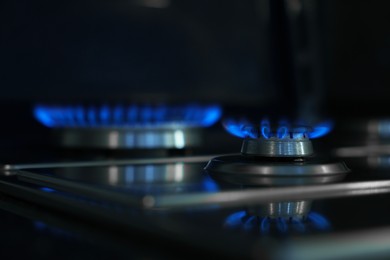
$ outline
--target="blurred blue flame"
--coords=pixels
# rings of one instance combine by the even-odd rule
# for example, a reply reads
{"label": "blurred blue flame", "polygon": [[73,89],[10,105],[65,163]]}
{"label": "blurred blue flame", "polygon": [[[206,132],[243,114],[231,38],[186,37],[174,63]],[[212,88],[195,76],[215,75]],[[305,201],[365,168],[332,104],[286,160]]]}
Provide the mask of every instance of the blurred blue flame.
{"label": "blurred blue flame", "polygon": [[256,220],[257,220],[255,216],[250,216],[245,222],[243,226],[243,229],[247,231],[249,231],[253,229],[256,225]]}
{"label": "blurred blue flame", "polygon": [[47,229],[47,227],[46,223],[45,223],[41,221],[34,221],[34,223],[33,223],[35,228],[38,230],[44,230],[46,227]]}
{"label": "blurred blue flame", "polygon": [[279,232],[283,234],[288,232],[288,226],[285,219],[281,217],[279,217],[278,219],[277,217],[276,224],[277,228]]}
{"label": "blurred blue flame", "polygon": [[291,127],[289,121],[285,119],[281,120],[279,120],[277,132],[277,137],[281,139],[285,138],[289,134],[289,130]]}
{"label": "blurred blue flame", "polygon": [[293,217],[292,220],[293,228],[300,233],[304,233],[306,229],[306,226],[304,224],[302,219],[300,218]]}
{"label": "blurred blue flame", "polygon": [[57,191],[53,189],[48,187],[41,187],[40,190],[45,192],[50,193],[56,192]]}
{"label": "blurred blue flame", "polygon": [[328,231],[331,227],[330,222],[326,218],[320,214],[315,212],[310,212],[306,218],[298,216],[289,218],[279,217],[276,218],[264,217],[263,218],[250,215],[248,215],[246,211],[238,211],[228,216],[225,220],[224,225],[229,228],[240,228],[246,231],[255,231],[257,228],[261,234],[268,234],[271,230],[271,229],[281,235],[286,234],[291,231],[294,231],[300,233],[304,233],[307,231]]}
{"label": "blurred blue flame", "polygon": [[307,218],[315,225],[317,229],[322,230],[326,230],[330,229],[331,226],[329,221],[323,216],[318,213],[314,212],[310,212]]}
{"label": "blurred blue flame", "polygon": [[265,119],[261,121],[261,133],[263,137],[267,139],[270,138],[270,132],[271,132],[269,120]]}
{"label": "blurred blue flame", "polygon": [[333,128],[333,124],[331,121],[327,121],[318,124],[313,127],[313,132],[312,130],[309,134],[309,138],[313,138],[312,139],[321,137],[328,134]]}
{"label": "blurred blue flame", "polygon": [[217,183],[210,177],[206,175],[203,180],[202,185],[203,185],[203,189],[208,192],[215,192],[219,191],[219,187]]}
{"label": "blurred blue flame", "polygon": [[[251,124],[244,120],[238,121],[232,120],[228,120],[223,123],[225,129],[231,134],[237,137],[244,138],[250,137],[253,138],[257,138],[257,135],[253,132],[254,128]],[[251,130],[248,129],[250,128]]]}
{"label": "blurred blue flame", "polygon": [[222,109],[217,105],[211,105],[205,106],[192,104],[181,106],[167,106],[163,105],[157,106],[139,106],[135,105],[127,106],[120,105],[110,106],[106,105],[98,106],[57,106],[39,105],[35,106],[33,112],[36,119],[44,125],[51,128],[60,127],[143,127],[147,126],[154,127],[179,126],[184,127],[209,127],[218,121],[222,114]]}
{"label": "blurred blue flame", "polygon": [[240,211],[235,213],[234,213],[227,217],[225,221],[225,225],[229,227],[233,227],[240,226],[242,224],[241,220],[246,214],[246,212],[244,211]]}
{"label": "blurred blue flame", "polygon": [[223,122],[223,126],[229,133],[237,137],[242,138],[250,138],[254,139],[261,138],[268,139],[274,137],[280,139],[284,139],[288,138],[293,139],[297,139],[308,138],[313,139],[321,137],[327,134],[332,130],[333,126],[332,121],[327,121],[316,124],[313,126],[298,125],[298,126],[291,127],[287,120],[281,120],[279,123],[277,128],[272,128],[269,120],[265,119],[261,121],[259,127],[245,120],[235,121],[237,120],[229,119]]}
{"label": "blurred blue flame", "polygon": [[261,233],[264,233],[265,234],[269,232],[270,230],[270,219],[268,217],[264,217],[266,218],[263,218],[260,225],[260,229]]}
{"label": "blurred blue flame", "polygon": [[49,232],[53,235],[58,236],[69,238],[72,238],[77,236],[69,231],[56,227],[47,225],[45,222],[36,220],[38,221],[36,221],[33,222],[34,227],[38,230],[42,232],[45,231]]}

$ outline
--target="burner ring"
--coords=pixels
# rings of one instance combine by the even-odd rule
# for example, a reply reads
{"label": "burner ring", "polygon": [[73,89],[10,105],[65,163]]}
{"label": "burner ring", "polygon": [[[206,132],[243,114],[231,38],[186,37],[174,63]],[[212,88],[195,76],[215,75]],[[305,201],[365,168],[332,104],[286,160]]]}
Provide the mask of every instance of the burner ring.
{"label": "burner ring", "polygon": [[262,159],[255,157],[244,156],[239,154],[216,157],[210,160],[204,169],[212,176],[217,179],[235,184],[246,185],[270,185],[274,186],[314,184],[319,184],[340,181],[350,171],[343,162],[333,162],[317,160],[307,160],[302,162],[286,161],[278,160],[280,161]]}
{"label": "burner ring", "polygon": [[272,138],[268,139],[245,139],[242,144],[241,153],[245,155],[259,156],[274,157],[305,157],[313,155],[313,149],[312,144],[310,140],[306,138],[294,139],[287,138],[285,139]]}
{"label": "burner ring", "polygon": [[292,217],[299,218],[303,218],[309,214],[311,207],[311,201],[287,201],[282,202],[271,202],[264,205],[259,206],[255,207],[251,207],[247,209],[247,213],[252,216],[264,217],[268,217],[272,219],[279,218],[288,218]]}

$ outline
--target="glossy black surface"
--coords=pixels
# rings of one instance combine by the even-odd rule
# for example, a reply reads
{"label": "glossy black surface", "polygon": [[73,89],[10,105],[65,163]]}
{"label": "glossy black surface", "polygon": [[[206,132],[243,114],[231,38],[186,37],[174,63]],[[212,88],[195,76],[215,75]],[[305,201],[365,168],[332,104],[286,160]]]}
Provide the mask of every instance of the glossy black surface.
{"label": "glossy black surface", "polygon": [[[55,252],[67,251],[72,247],[80,258],[84,253],[105,259],[114,254],[123,257],[132,257],[138,253],[144,257],[151,247],[154,251],[149,257],[180,256],[181,252],[177,247],[202,255],[213,254],[234,257],[252,257],[253,252],[261,249],[262,254],[275,254],[276,251],[285,249],[283,241],[293,241],[297,237],[309,239],[313,236],[330,235],[382,227],[389,225],[390,208],[383,202],[390,199],[388,194],[328,199],[306,200],[304,215],[294,215],[288,207],[296,205],[293,201],[285,201],[281,204],[272,202],[255,205],[248,205],[243,201],[240,206],[228,207],[215,206],[150,209],[144,208],[144,199],[149,195],[159,196],[168,195],[178,196],[197,193],[210,194],[226,191],[243,191],[245,187],[217,181],[211,178],[203,169],[206,163],[179,163],[98,167],[71,167],[36,169],[10,172],[1,177],[1,188],[4,194],[1,198],[1,223],[13,231],[11,236],[3,242],[13,245],[21,238],[33,241],[43,239],[40,243],[27,244],[26,251],[14,253],[23,256],[31,254],[45,258],[53,257]],[[375,179],[370,175],[352,171],[341,183],[354,183]],[[269,217],[270,207],[282,207],[275,213],[285,217]],[[310,219],[311,214],[322,218],[316,222]],[[13,254],[12,245],[2,253]],[[234,214],[243,216],[229,221]],[[63,258],[69,258],[72,254],[63,253]],[[253,186],[248,188],[266,189],[266,186],[258,187]],[[273,247],[266,246],[272,242]]]}

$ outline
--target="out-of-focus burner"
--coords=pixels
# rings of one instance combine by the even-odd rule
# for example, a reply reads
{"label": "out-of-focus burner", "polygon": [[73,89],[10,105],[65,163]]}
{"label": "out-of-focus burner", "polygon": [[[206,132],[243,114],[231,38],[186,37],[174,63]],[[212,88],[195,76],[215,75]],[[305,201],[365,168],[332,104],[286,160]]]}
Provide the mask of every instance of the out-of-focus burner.
{"label": "out-of-focus burner", "polygon": [[362,119],[358,120],[353,120],[342,123],[338,133],[343,136],[338,137],[337,143],[339,146],[334,149],[334,156],[346,158],[358,158],[375,157],[390,156],[390,118],[373,119],[371,118],[366,120]]}
{"label": "out-of-focus burner", "polygon": [[313,148],[310,139],[321,137],[329,132],[332,125],[328,122],[314,125],[313,127],[300,125],[292,126],[284,121],[280,122],[277,128],[272,128],[268,120],[263,120],[259,126],[254,125],[244,121],[237,122],[229,119],[224,125],[228,132],[238,137],[243,138],[243,144],[241,150],[241,154],[234,154],[217,157],[210,160],[205,169],[208,172],[215,178],[233,183],[244,185],[267,185],[275,182],[279,185],[303,184],[307,181],[303,177],[315,177],[314,182],[321,183],[324,181],[336,181],[342,178],[350,170],[341,162],[334,162],[315,158]]}
{"label": "out-of-focus burner", "polygon": [[[331,226],[330,222],[325,217],[318,213],[313,211],[307,212],[303,215],[292,215],[288,217],[278,216],[254,215],[246,211],[238,211],[228,216],[225,221],[224,226],[231,229],[241,229],[247,232],[257,233],[263,235],[268,235],[272,234],[279,235],[284,235],[291,234],[323,232],[329,230]],[[290,203],[283,203],[287,205]]]}
{"label": "out-of-focus burner", "polygon": [[[305,200],[289,201],[287,196],[285,201],[271,201],[258,205],[248,205],[244,210],[231,214],[225,219],[224,226],[230,229],[237,229],[252,233],[256,233],[262,235],[288,235],[304,233],[314,233],[327,231],[331,228],[331,224],[325,217],[318,213],[312,211],[312,205],[315,201]],[[317,163],[307,168],[304,163],[295,165],[290,161],[285,161],[284,164],[290,164],[290,167],[284,168],[279,165],[264,161],[262,162],[251,162],[246,164],[264,164],[263,168],[259,167],[263,171],[259,171],[251,176],[246,171],[241,175],[239,171],[235,175],[241,177],[234,177],[234,174],[216,174],[217,178],[234,183],[239,184],[244,189],[249,185],[252,189],[256,186],[261,187],[273,187],[303,185],[327,184],[336,182],[342,180],[348,170],[343,163],[333,165],[324,163]],[[326,169],[323,172],[315,167],[321,167]],[[280,169],[273,169],[274,166]]]}
{"label": "out-of-focus burner", "polygon": [[48,127],[54,129],[56,143],[62,147],[79,148],[122,149],[179,149],[196,147],[202,144],[202,129],[210,126],[219,120],[222,112],[220,107],[216,105],[196,105],[192,104],[175,106],[159,105],[152,106],[146,105],[132,105],[128,106],[122,105],[79,106],[65,105],[60,106],[48,105],[37,105],[34,109],[34,116],[39,122]]}

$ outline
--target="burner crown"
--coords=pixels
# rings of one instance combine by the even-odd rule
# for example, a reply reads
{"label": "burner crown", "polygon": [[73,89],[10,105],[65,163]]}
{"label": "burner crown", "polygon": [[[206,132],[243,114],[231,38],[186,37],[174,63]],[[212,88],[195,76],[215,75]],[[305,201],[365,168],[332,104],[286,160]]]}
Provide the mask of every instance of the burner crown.
{"label": "burner crown", "polygon": [[310,138],[318,138],[328,133],[331,129],[331,122],[325,122],[317,124],[312,127],[300,124],[293,126],[285,120],[279,121],[277,128],[272,128],[270,122],[264,118],[258,127],[244,120],[239,121],[229,120],[224,122],[225,129],[232,134],[239,137],[244,138],[241,153],[244,155],[268,157],[305,157],[313,155],[313,147]]}

